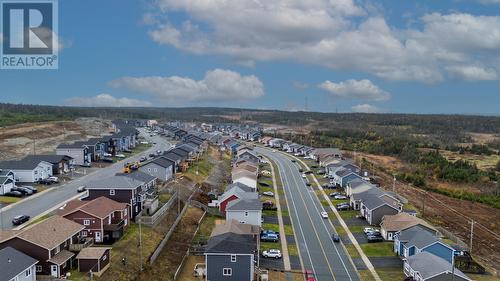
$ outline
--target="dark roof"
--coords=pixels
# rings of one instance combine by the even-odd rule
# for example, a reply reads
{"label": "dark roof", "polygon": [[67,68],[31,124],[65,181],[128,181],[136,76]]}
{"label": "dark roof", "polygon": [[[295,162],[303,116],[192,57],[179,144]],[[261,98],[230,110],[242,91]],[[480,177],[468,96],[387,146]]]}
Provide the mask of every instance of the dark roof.
{"label": "dark roof", "polygon": [[262,210],[262,202],[258,199],[238,199],[232,201],[227,204],[226,210],[238,210],[236,211],[243,210]]}
{"label": "dark roof", "polygon": [[182,149],[188,152],[195,152],[197,149],[191,145],[185,143],[181,145],[176,148]]}
{"label": "dark roof", "polygon": [[206,250],[207,253],[217,253],[240,254],[251,254],[255,253],[256,249],[256,242],[252,235],[245,235],[228,232],[212,237],[208,240],[208,244]]}
{"label": "dark roof", "polygon": [[146,173],[139,171],[134,171],[130,173],[117,173],[116,176],[123,176],[131,178],[136,180],[141,181],[145,183],[148,183],[156,179],[157,178]]}
{"label": "dark roof", "polygon": [[135,189],[144,184],[145,182],[141,180],[131,177],[121,176],[124,174],[119,174],[111,176],[105,178],[101,178],[87,183],[86,188],[89,189]]}
{"label": "dark roof", "polygon": [[85,142],[80,141],[70,144],[59,144],[56,149],[69,149],[82,148],[87,144],[83,143]]}
{"label": "dark roof", "polygon": [[150,163],[154,163],[162,167],[167,168],[173,165],[175,165],[175,162],[163,156],[159,157],[158,157],[153,160],[148,162],[142,165],[144,166]]}
{"label": "dark roof", "polygon": [[174,149],[169,152],[171,152],[179,155],[183,157],[187,157],[188,156],[188,152],[184,150],[178,148],[174,148]]}
{"label": "dark roof", "polygon": [[[0,281],[7,281],[11,280],[25,270],[38,262],[37,260],[15,249],[10,247],[6,247],[0,251],[0,266],[2,273],[0,276]],[[34,274],[34,272],[31,273]]]}
{"label": "dark roof", "polygon": [[[445,280],[451,280],[451,269],[452,265],[447,261],[431,253],[426,252],[422,252],[415,255],[411,256],[407,258],[407,262],[411,268],[415,271],[419,272],[422,277],[426,279],[443,273],[447,273]],[[459,270],[455,268],[454,272],[456,276],[460,276],[462,278],[468,280],[472,280]],[[444,276],[441,277],[444,278]]]}
{"label": "dark roof", "polygon": [[182,159],[182,156],[179,155],[175,153],[169,151],[165,153],[164,153],[163,157],[164,157],[168,159],[173,161],[177,161]]}
{"label": "dark roof", "polygon": [[414,237],[412,236],[418,235],[425,232],[429,232],[430,230],[421,226],[422,225],[416,225],[401,231],[397,233],[398,239],[401,241],[408,241]]}
{"label": "dark roof", "polygon": [[0,161],[0,169],[21,170],[31,170],[37,167],[41,161],[36,159],[21,159],[23,160],[4,161]]}
{"label": "dark roof", "polygon": [[72,157],[65,155],[57,155],[50,154],[46,155],[30,155],[26,156],[23,160],[27,160],[31,161],[33,160],[40,161],[44,161],[48,162],[52,164],[56,164],[60,162],[65,159],[73,159]]}
{"label": "dark roof", "polygon": [[242,183],[238,182],[228,185],[225,189],[225,193],[226,192],[236,187],[238,187],[242,190],[246,192],[253,192],[254,190],[253,188],[246,185]]}
{"label": "dark roof", "polygon": [[0,169],[0,176],[5,176],[9,175],[9,173],[13,174],[13,172],[9,169]]}
{"label": "dark roof", "polygon": [[180,145],[182,146],[177,146],[176,149],[182,150],[189,154],[189,153],[194,151],[194,150],[185,146],[184,146]]}

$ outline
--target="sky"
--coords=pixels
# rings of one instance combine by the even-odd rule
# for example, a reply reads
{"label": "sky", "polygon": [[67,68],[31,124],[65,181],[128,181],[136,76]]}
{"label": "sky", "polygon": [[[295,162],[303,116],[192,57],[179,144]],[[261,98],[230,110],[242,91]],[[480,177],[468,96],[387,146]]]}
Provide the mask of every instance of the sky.
{"label": "sky", "polygon": [[230,1],[174,0],[139,1],[109,0],[103,1],[88,0],[84,1],[59,1],[59,68],[55,70],[0,70],[0,102],[80,106],[145,106],[166,107],[207,106],[331,112],[362,112],[467,114],[500,115],[500,0],[422,0],[418,1],[376,0],[234,0]]}

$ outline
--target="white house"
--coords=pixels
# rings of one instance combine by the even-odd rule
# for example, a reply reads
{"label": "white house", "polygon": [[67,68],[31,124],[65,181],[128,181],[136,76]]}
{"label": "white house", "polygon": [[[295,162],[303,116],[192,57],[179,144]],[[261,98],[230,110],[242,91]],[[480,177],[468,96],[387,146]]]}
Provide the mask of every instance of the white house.
{"label": "white house", "polygon": [[262,210],[262,202],[258,199],[237,199],[228,203],[226,209],[226,221],[229,221],[233,219],[240,223],[256,225],[261,226]]}
{"label": "white house", "polygon": [[45,161],[41,161],[34,159],[22,159],[24,160],[10,161],[4,161],[0,162],[0,169],[10,170],[14,173],[15,177],[15,182],[22,182],[31,183],[36,182],[41,179],[45,179],[53,175],[53,165],[50,163]]}
{"label": "white house", "polygon": [[14,173],[10,170],[4,170],[0,169],[0,195],[3,195],[11,190],[15,185],[15,177]]}
{"label": "white house", "polygon": [[36,281],[36,266],[35,266],[38,262],[37,260],[11,247],[7,247],[0,250],[0,268],[2,269],[2,273],[0,277],[0,280],[19,281]]}

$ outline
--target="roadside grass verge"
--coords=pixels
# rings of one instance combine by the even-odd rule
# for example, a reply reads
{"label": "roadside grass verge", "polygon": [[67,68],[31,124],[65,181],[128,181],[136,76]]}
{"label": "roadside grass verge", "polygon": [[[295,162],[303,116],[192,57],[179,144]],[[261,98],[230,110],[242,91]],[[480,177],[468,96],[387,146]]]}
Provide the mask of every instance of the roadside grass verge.
{"label": "roadside grass verge", "polygon": [[[345,244],[345,247],[348,253],[351,257],[352,258],[358,258],[360,257],[359,253],[356,248],[355,248],[353,244]],[[363,278],[362,280],[364,280]]]}
{"label": "roadside grass verge", "polygon": [[265,230],[271,230],[275,232],[279,232],[279,226],[278,224],[264,223],[262,225],[262,229]]}
{"label": "roadside grass verge", "polygon": [[393,251],[394,243],[390,242],[382,242],[378,243],[372,243],[360,244],[361,247],[363,251],[368,257],[383,256],[393,256],[395,255]]}
{"label": "roadside grass verge", "polygon": [[346,219],[355,218],[359,213],[359,211],[355,210],[346,210],[344,211],[339,211],[340,215],[344,220]]}
{"label": "roadside grass verge", "polygon": [[279,242],[262,242],[260,243],[261,255],[263,251],[271,249],[277,249],[282,250],[281,243]]}
{"label": "roadside grass verge", "polygon": [[42,221],[50,217],[52,215],[48,214],[46,214],[42,216],[37,218],[34,220],[30,221],[27,225],[31,225]]}
{"label": "roadside grass verge", "polygon": [[401,267],[398,267],[394,268],[376,268],[376,271],[381,279],[385,281],[397,281],[404,280],[405,276],[402,268]]}
{"label": "roadside grass verge", "polygon": [[0,196],[0,203],[5,204],[10,204],[18,202],[21,200],[22,200],[22,198],[14,197],[4,196]]}
{"label": "roadside grass verge", "polygon": [[345,230],[342,226],[337,225],[335,226],[334,227],[338,235],[346,235],[347,232]]}
{"label": "roadside grass verge", "polygon": [[290,256],[299,256],[298,249],[296,245],[292,244],[288,244],[287,246],[288,252]]}

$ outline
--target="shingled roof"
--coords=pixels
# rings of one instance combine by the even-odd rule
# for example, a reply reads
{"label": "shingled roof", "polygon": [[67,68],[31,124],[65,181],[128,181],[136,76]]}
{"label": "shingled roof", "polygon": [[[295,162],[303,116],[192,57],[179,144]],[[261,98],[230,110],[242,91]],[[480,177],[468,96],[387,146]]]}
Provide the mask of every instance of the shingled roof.
{"label": "shingled roof", "polygon": [[57,214],[61,216],[65,216],[78,210],[82,211],[89,214],[102,219],[106,217],[115,211],[121,211],[127,208],[128,204],[124,203],[120,203],[106,197],[99,197],[93,200],[87,201],[75,200],[68,202],[64,208],[57,211]]}

